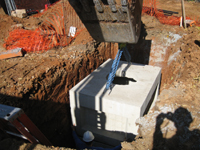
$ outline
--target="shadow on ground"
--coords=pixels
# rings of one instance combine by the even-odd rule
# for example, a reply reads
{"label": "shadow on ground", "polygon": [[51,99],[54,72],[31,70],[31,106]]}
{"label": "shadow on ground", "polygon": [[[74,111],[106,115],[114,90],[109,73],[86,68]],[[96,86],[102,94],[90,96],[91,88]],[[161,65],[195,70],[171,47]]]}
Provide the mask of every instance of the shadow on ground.
{"label": "shadow on ground", "polygon": [[0,103],[6,105],[16,107],[23,109],[25,113],[39,129],[47,138],[54,146],[65,147],[69,147],[74,148],[75,146],[72,135],[71,126],[71,121],[70,108],[69,104],[57,103],[54,102],[50,100],[46,101],[41,101],[34,99],[20,98],[6,95],[0,94]]}
{"label": "shadow on ground", "polygon": [[[177,108],[174,113],[169,112],[166,114],[162,113],[157,116],[156,121],[156,125],[153,140],[153,150],[158,150],[162,149],[171,150],[195,150],[200,149],[200,130],[196,129],[195,129],[191,131],[189,129],[190,124],[194,121],[193,120],[191,113],[186,109],[182,107]],[[170,138],[164,138],[161,127],[164,121],[164,119],[167,119],[173,122],[176,128],[176,133]]]}

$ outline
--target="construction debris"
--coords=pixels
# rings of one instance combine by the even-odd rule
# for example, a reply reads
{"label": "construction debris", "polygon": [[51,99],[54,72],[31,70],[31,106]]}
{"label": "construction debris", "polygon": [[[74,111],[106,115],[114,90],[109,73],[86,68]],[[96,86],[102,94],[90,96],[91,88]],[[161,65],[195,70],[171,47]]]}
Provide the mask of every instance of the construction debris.
{"label": "construction debris", "polygon": [[76,27],[71,26],[69,30],[68,36],[74,37],[76,34],[76,29],[77,31]]}
{"label": "construction debris", "polygon": [[[186,19],[185,21],[186,25],[186,27],[191,26],[196,24],[196,21],[190,19]],[[183,23],[183,19],[181,15],[180,20],[180,27],[182,27]]]}
{"label": "construction debris", "polygon": [[5,52],[0,53],[0,60],[3,59],[10,58],[14,57],[23,56],[22,48],[15,48],[17,49],[9,50]]}
{"label": "construction debris", "polygon": [[23,24],[14,24],[16,25],[12,25],[11,28],[24,28]]}
{"label": "construction debris", "polygon": [[25,18],[27,15],[26,10],[24,9],[16,9],[16,10],[11,12],[11,16],[21,18]]}

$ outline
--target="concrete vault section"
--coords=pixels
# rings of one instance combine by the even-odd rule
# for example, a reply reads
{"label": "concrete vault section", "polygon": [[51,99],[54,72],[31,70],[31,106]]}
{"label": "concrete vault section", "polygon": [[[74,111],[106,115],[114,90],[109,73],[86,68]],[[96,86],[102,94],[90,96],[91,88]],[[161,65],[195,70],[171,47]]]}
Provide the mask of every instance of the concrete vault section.
{"label": "concrete vault section", "polygon": [[70,90],[70,101],[72,120],[73,124],[77,125],[76,130],[78,135],[82,136],[85,131],[89,130],[93,132],[95,136],[95,141],[108,145],[115,146],[117,145],[126,138],[130,138],[133,139],[137,133],[138,128],[135,123],[136,119],[146,114],[157,98],[161,75],[161,68],[147,65],[135,64],[133,63],[129,66],[127,62],[120,61],[117,73],[119,76],[125,70],[125,77],[118,76],[113,80],[114,85],[111,91],[104,91],[106,84],[108,75],[110,71],[113,60],[109,59],[85,78]]}

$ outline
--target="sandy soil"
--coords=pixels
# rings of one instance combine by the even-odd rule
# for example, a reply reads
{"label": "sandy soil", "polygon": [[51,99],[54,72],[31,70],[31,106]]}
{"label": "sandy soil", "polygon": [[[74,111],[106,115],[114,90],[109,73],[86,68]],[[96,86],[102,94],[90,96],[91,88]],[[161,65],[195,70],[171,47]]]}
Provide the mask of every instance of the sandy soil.
{"label": "sandy soil", "polygon": [[[114,58],[117,50],[117,44],[103,43],[99,43],[94,41],[85,29],[69,46],[53,49],[43,53],[29,53],[22,57],[3,60],[0,61],[0,103],[8,105],[22,108],[29,117],[51,142],[56,147],[48,147],[41,145],[33,145],[25,141],[8,137],[7,135],[1,134],[0,141],[1,149],[20,149],[24,150],[33,149],[61,149],[74,148],[74,143],[71,134],[71,121],[69,109],[69,96],[68,91],[77,83],[96,68],[108,58]],[[200,125],[199,107],[200,65],[200,28],[195,26],[184,29],[177,26],[163,25],[153,16],[144,15],[142,18],[142,28],[140,40],[137,44],[133,45],[129,44],[128,47],[132,57],[133,62],[158,66],[162,68],[162,78],[159,97],[155,107],[149,114],[135,121],[139,126],[139,133],[135,141],[122,143],[123,149],[200,149]],[[0,18],[0,51],[4,51],[3,45],[5,37],[8,37],[13,25],[21,23],[27,29],[33,29],[42,23],[42,17],[38,18],[30,17],[22,19],[7,16],[1,9]],[[178,12],[178,17],[181,14],[180,3],[174,0],[163,0],[159,2],[159,8]],[[185,2],[186,8],[186,14],[191,15],[199,13],[198,8],[199,4],[192,2]]]}

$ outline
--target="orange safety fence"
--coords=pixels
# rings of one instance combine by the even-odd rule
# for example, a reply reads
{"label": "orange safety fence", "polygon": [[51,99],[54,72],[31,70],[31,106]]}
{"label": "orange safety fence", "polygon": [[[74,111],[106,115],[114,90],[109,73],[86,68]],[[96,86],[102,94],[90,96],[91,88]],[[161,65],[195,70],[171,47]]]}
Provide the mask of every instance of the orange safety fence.
{"label": "orange safety fence", "polygon": [[[69,3],[70,2],[66,2],[64,8],[62,3],[57,3],[45,17],[45,19],[40,27],[34,30],[16,29],[15,29],[9,33],[9,36],[5,41],[4,45],[8,50],[16,48],[23,48],[24,51],[29,52],[41,51],[48,50],[54,47],[59,46],[65,46],[71,43],[71,42],[81,31],[85,29],[85,26],[84,26],[74,10]],[[75,35],[70,37],[69,33],[68,35],[70,27],[75,27],[76,31]]]}

